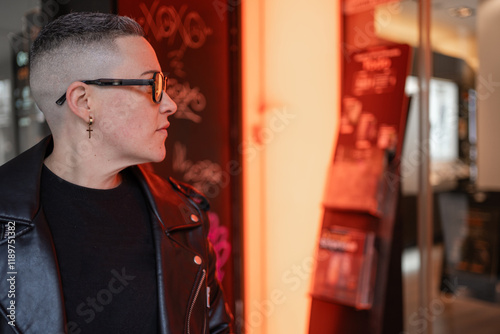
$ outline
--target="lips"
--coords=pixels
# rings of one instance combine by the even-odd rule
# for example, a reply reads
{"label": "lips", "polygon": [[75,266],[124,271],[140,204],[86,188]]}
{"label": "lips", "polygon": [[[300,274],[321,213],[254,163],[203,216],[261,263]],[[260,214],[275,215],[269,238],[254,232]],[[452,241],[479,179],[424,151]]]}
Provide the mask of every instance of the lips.
{"label": "lips", "polygon": [[161,127],[156,130],[158,131],[165,130],[165,131],[169,128],[170,124],[168,121],[166,124],[161,126]]}

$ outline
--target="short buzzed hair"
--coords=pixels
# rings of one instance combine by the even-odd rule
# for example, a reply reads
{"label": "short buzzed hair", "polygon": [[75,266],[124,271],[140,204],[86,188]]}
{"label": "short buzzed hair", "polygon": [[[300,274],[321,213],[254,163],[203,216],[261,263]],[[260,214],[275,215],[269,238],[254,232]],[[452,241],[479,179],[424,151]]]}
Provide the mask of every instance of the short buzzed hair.
{"label": "short buzzed hair", "polygon": [[115,39],[119,37],[132,36],[144,37],[144,32],[141,26],[132,19],[128,17],[105,13],[74,12],[60,17],[44,26],[30,48],[30,79],[34,98],[42,111],[48,106],[45,100],[63,94],[65,91],[54,91],[63,89],[72,81],[86,79],[77,77],[83,75],[88,71],[88,75],[94,75],[91,70],[91,66],[96,66],[105,60],[99,58],[103,52],[109,52],[117,49]]}
{"label": "short buzzed hair", "polygon": [[38,59],[42,57],[45,52],[54,50],[66,44],[77,44],[83,46],[108,40],[113,40],[120,36],[144,36],[144,32],[141,26],[136,22],[130,18],[113,14],[80,12],[75,12],[60,17],[43,27],[39,34],[32,45],[30,52],[30,66],[36,67]]}

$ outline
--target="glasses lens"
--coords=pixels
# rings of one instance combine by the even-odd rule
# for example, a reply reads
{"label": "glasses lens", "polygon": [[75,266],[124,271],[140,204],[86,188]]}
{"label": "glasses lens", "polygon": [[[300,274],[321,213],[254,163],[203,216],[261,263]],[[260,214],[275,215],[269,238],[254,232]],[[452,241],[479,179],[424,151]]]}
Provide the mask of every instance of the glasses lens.
{"label": "glasses lens", "polygon": [[163,74],[159,72],[156,72],[154,78],[154,99],[153,97],[154,102],[158,103],[161,101],[164,89],[165,89],[164,84],[165,80]]}

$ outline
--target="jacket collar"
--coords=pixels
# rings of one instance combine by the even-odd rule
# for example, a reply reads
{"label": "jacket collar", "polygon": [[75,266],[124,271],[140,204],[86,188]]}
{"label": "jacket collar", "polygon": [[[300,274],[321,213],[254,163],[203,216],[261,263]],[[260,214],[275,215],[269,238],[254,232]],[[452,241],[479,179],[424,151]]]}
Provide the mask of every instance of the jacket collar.
{"label": "jacket collar", "polygon": [[[201,225],[201,219],[193,219],[193,215],[199,217],[201,213],[195,211],[192,205],[188,205],[189,199],[173,189],[170,184],[158,176],[149,172],[145,166],[136,166],[131,167],[139,182],[154,214],[160,223],[163,229],[168,235],[175,231],[183,229],[196,227]],[[162,217],[173,217],[174,219],[163,220]]]}

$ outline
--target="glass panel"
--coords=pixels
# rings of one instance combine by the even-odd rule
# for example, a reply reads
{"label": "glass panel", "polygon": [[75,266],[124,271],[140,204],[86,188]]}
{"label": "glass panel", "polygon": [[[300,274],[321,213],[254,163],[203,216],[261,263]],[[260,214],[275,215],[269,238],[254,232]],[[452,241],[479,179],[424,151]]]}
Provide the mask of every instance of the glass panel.
{"label": "glass panel", "polygon": [[[500,316],[500,286],[498,282],[499,263],[500,183],[498,150],[500,115],[497,110],[500,99],[499,83],[500,69],[497,59],[496,41],[500,16],[500,2],[496,0],[483,1],[469,0],[460,1],[446,0],[433,0],[431,4],[432,18],[431,33],[433,70],[430,84],[429,109],[431,128],[430,134],[431,182],[434,193],[433,275],[432,298],[426,310],[418,309],[416,290],[417,283],[418,255],[416,248],[416,205],[419,146],[418,137],[418,91],[415,62],[407,81],[406,92],[412,96],[401,163],[402,197],[399,201],[403,212],[404,243],[405,329],[407,333],[420,333],[433,326],[433,333],[489,333],[497,331],[496,319]],[[404,0],[377,4],[373,12],[373,36],[370,41],[406,43],[418,49],[418,1]],[[359,21],[352,30],[361,42]],[[470,315],[473,309],[476,316]]]}
{"label": "glass panel", "polygon": [[[429,85],[429,102],[430,136],[429,140],[430,180],[433,190],[433,280],[430,303],[419,309],[417,291],[419,262],[417,248],[417,208],[419,158],[424,147],[418,139],[419,127],[419,94],[417,60],[419,41],[418,0],[374,0],[370,1],[343,0],[343,78],[342,95],[350,90],[352,73],[346,72],[354,54],[394,43],[409,44],[413,51],[413,64],[406,81],[406,93],[410,98],[407,123],[400,163],[402,195],[399,200],[401,216],[397,222],[403,225],[405,308],[404,320],[406,333],[422,333],[433,327],[433,333],[488,333],[496,331],[495,319],[500,315],[500,286],[498,282],[500,251],[500,174],[498,170],[500,156],[497,152],[500,118],[497,108],[500,103],[500,67],[497,60],[498,50],[496,41],[500,16],[500,0],[464,0],[459,2],[452,0],[434,0],[430,2],[431,10],[432,75]],[[357,83],[365,87],[378,84],[374,77],[366,73]],[[472,309],[482,317],[480,322],[476,316],[459,316],[468,313]],[[370,62],[368,66],[378,66],[384,62]],[[388,101],[382,107],[390,106]]]}

